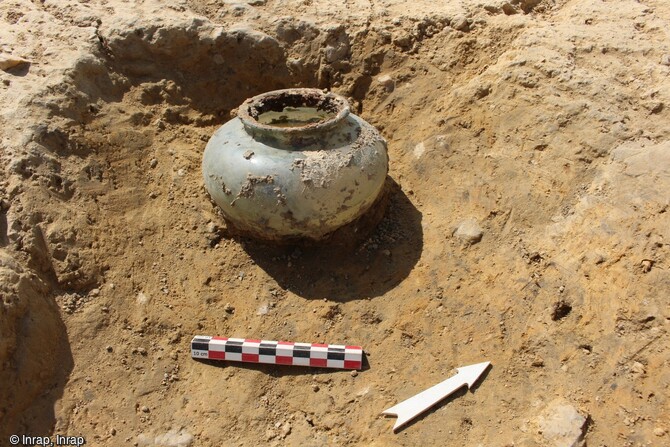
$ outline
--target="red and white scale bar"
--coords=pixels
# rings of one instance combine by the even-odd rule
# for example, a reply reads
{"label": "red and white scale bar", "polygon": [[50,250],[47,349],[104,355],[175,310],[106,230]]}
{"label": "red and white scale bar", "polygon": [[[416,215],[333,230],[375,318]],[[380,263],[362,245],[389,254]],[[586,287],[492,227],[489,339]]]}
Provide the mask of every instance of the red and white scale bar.
{"label": "red and white scale bar", "polygon": [[191,342],[191,353],[193,358],[200,359],[236,361],[242,362],[331,368],[348,369],[362,369],[363,351],[360,346],[272,341],[252,339],[214,337],[208,336],[195,336]]}

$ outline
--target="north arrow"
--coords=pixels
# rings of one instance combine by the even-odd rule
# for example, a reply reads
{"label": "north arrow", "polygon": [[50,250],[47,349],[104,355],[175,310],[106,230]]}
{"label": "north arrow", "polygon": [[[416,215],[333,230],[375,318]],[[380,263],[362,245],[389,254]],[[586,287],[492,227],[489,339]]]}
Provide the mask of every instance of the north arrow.
{"label": "north arrow", "polygon": [[394,432],[404,425],[465,385],[470,389],[489,366],[491,362],[484,362],[459,368],[457,368],[458,373],[454,376],[410,398],[382,412],[382,414],[398,416],[396,422],[393,428]]}

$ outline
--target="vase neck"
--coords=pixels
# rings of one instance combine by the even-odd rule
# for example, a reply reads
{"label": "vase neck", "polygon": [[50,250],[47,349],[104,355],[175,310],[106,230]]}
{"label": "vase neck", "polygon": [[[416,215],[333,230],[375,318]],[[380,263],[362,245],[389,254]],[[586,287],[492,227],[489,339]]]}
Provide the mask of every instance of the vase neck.
{"label": "vase neck", "polygon": [[348,116],[350,112],[349,105],[345,98],[333,93],[327,93],[317,89],[300,88],[273,91],[250,98],[241,105],[238,111],[238,116],[241,120],[247,132],[254,138],[284,149],[299,149],[316,144],[324,133],[342,123]]}

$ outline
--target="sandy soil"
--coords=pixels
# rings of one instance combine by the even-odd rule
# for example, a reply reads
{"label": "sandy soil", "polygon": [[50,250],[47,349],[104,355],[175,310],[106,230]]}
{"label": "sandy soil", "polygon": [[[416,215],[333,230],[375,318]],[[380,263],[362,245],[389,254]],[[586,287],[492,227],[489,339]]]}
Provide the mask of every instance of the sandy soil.
{"label": "sandy soil", "polygon": [[[10,0],[0,2],[0,364],[0,445],[6,445],[10,434],[85,436],[89,445],[228,446],[277,445],[670,446],[670,305],[670,3],[663,1],[494,0],[468,1],[238,1]],[[206,141],[244,99],[265,91],[296,86],[324,87],[349,97],[353,111],[377,127],[389,142],[392,191],[386,216],[367,240],[354,247],[275,247],[232,237],[203,187],[199,164]],[[363,345],[369,366],[360,372],[195,362],[190,358],[189,341],[196,334]],[[459,393],[396,435],[382,410],[454,374],[456,367],[489,360],[493,366],[476,389]],[[481,227],[481,241],[461,236],[457,229],[464,220]],[[565,436],[551,432],[552,418],[572,426]],[[575,410],[575,423],[560,419],[560,404]]]}

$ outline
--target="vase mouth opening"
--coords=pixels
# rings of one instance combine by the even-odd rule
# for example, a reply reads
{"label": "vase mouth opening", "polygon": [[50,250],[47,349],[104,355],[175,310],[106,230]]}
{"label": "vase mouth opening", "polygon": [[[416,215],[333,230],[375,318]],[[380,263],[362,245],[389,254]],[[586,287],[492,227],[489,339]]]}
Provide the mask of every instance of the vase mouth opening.
{"label": "vase mouth opening", "polygon": [[248,99],[238,108],[238,116],[249,130],[267,133],[293,135],[318,131],[332,127],[347,117],[350,112],[349,104],[346,99],[339,95],[317,89],[307,88],[294,88],[268,92]]}

